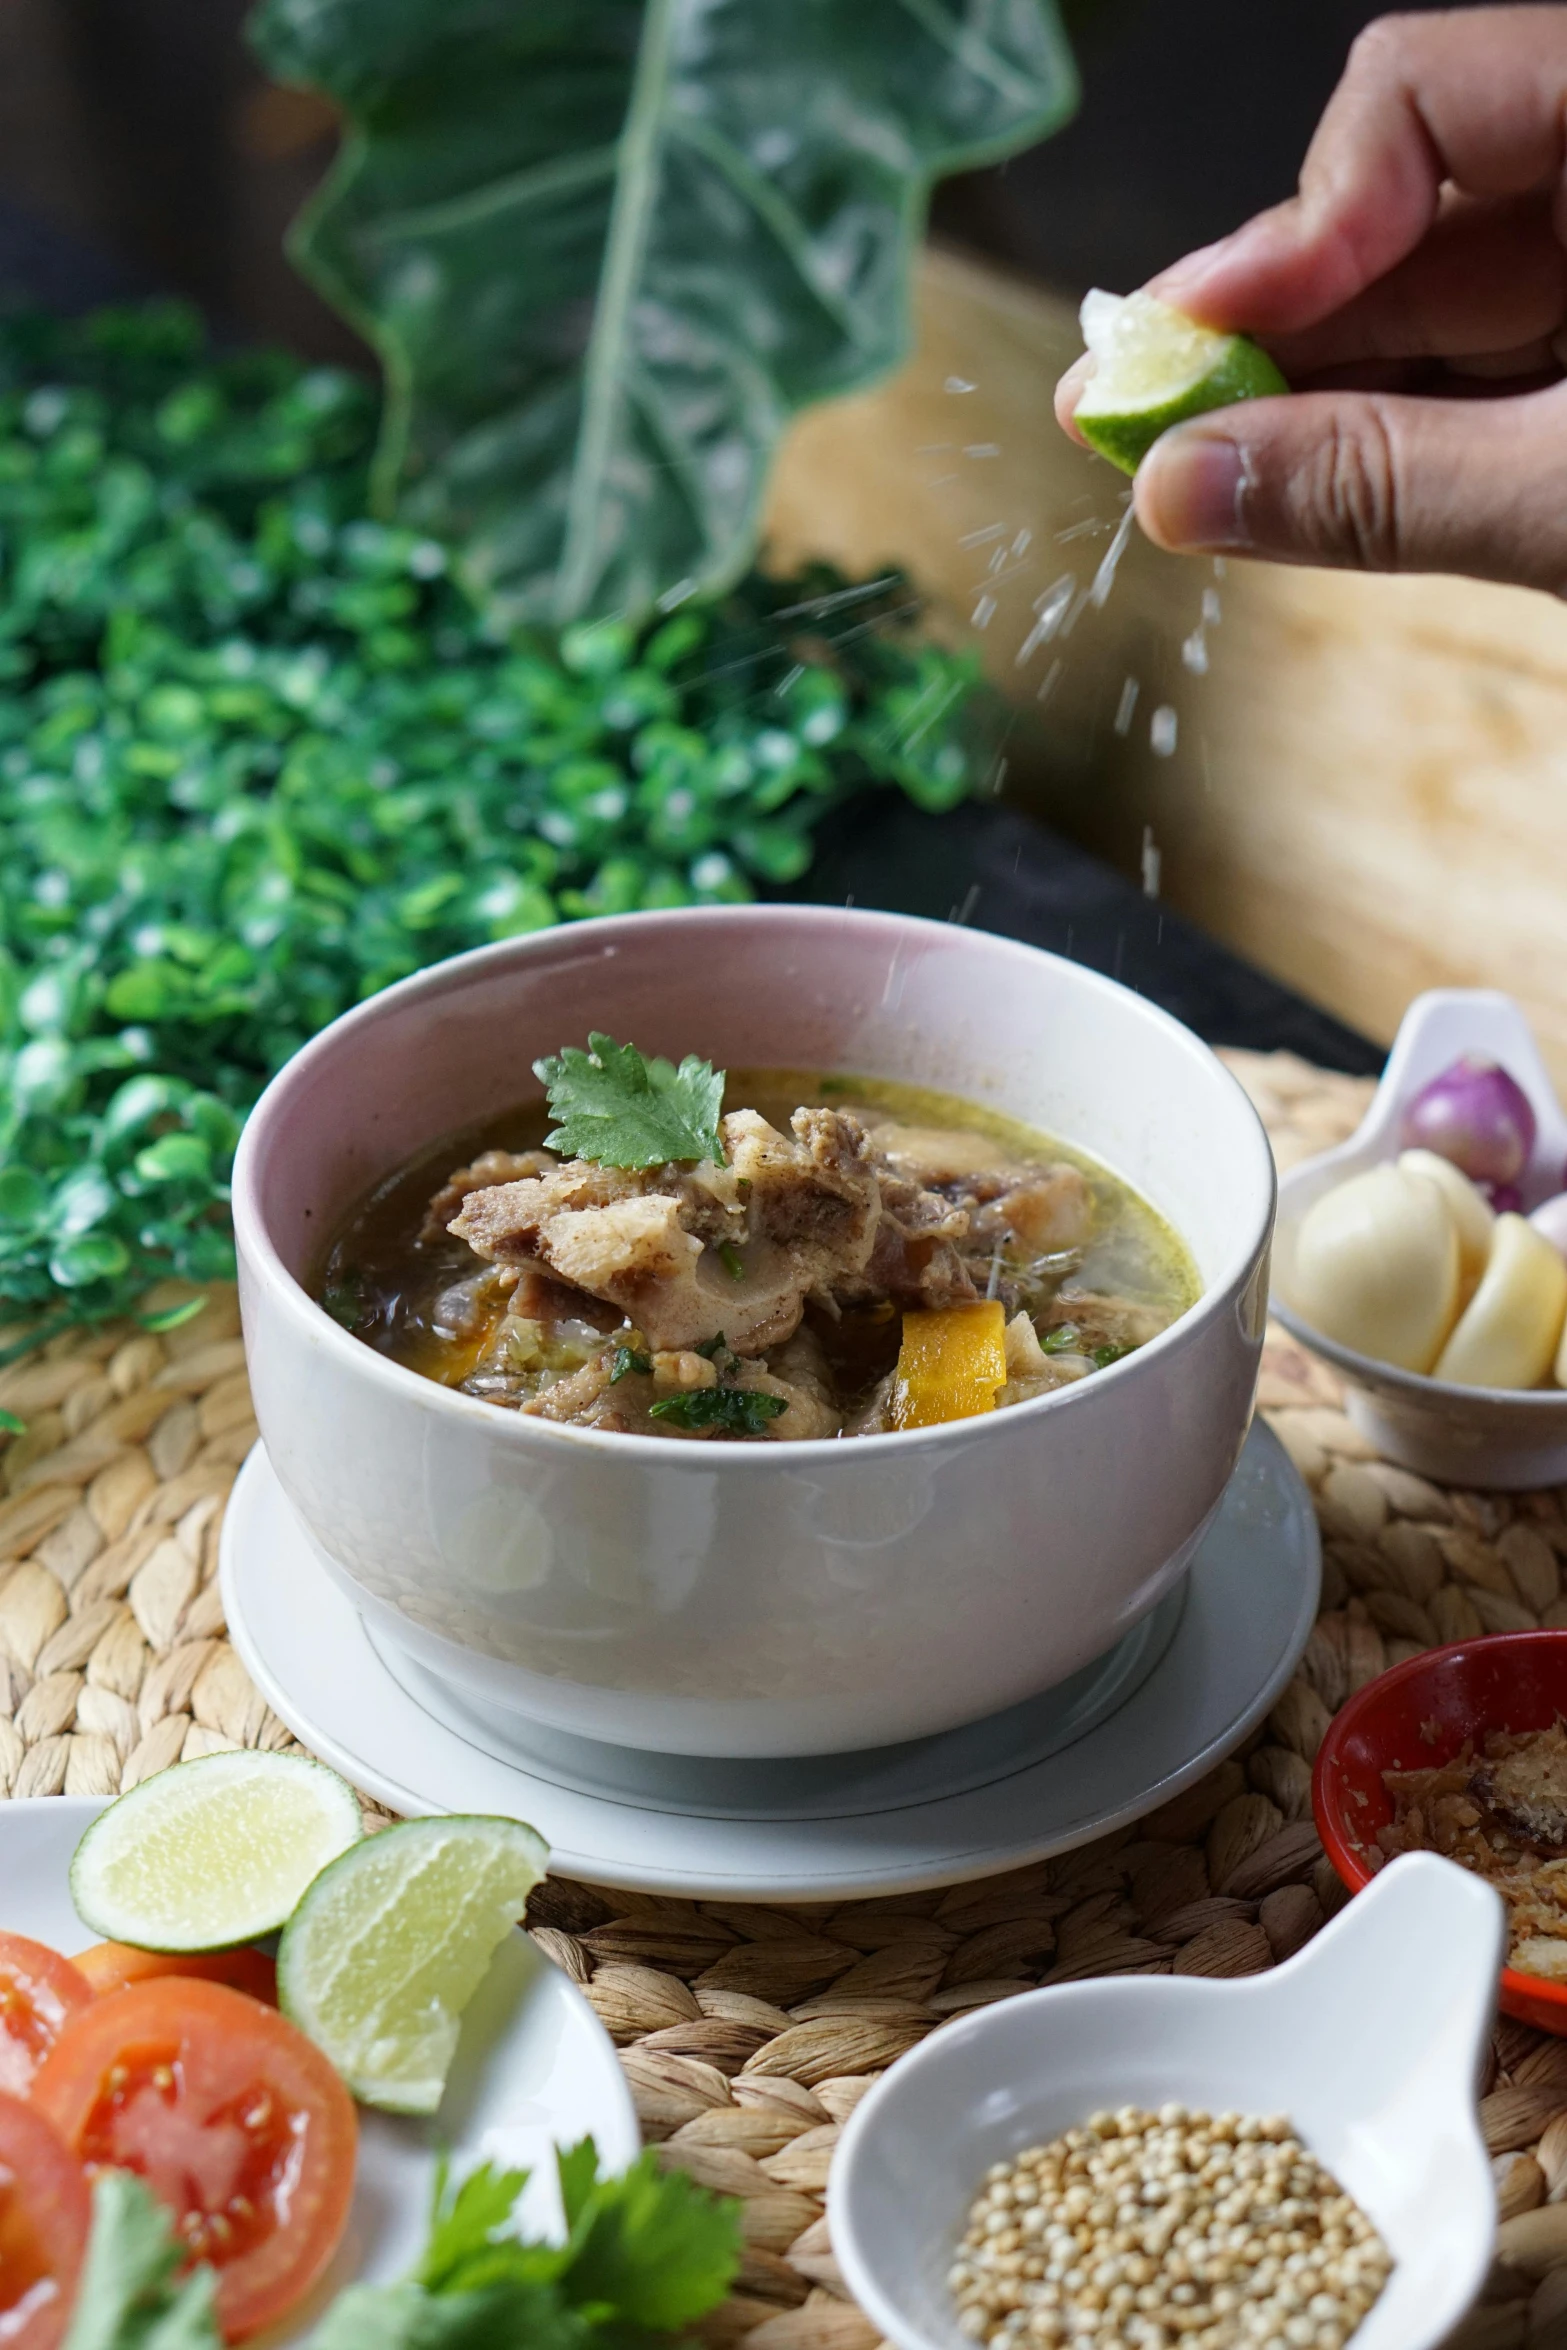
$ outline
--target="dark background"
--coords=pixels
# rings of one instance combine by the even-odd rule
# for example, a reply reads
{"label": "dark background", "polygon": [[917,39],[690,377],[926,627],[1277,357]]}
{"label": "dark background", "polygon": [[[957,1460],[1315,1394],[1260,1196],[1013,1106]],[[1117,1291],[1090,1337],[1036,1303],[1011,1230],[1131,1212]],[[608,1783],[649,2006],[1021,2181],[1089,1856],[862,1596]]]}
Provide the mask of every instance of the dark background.
{"label": "dark background", "polygon": [[[0,281],[55,277],[61,298],[83,286],[81,255],[61,260],[60,233],[100,258],[93,290],[120,283],[182,290],[231,331],[285,340],[323,356],[352,350],[351,338],[294,279],[279,251],[283,227],[330,157],[334,125],[317,101],[265,87],[242,42],[245,0],[0,0]],[[950,183],[936,199],[940,233],[1074,293],[1092,282],[1123,289],[1291,189],[1302,151],[1356,31],[1378,11],[1359,0],[1077,0],[1070,13],[1086,91],[1079,118],[1052,142],[999,169]]]}

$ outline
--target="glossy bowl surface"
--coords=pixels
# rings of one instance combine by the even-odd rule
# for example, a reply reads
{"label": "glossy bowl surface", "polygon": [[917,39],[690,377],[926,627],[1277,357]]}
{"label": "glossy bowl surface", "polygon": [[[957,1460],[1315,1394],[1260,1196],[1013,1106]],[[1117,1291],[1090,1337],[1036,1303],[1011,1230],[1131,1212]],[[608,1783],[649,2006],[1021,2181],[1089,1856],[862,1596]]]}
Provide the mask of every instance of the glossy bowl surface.
{"label": "glossy bowl surface", "polygon": [[[1544,1730],[1567,1711],[1567,1631],[1542,1630],[1497,1634],[1420,1654],[1391,1669],[1360,1689],[1334,1717],[1317,1755],[1313,1779],[1313,1809],[1325,1849],[1342,1881],[1356,1892],[1374,1881],[1377,1831],[1394,1816],[1382,1772],[1435,1767],[1491,1732]],[[1502,1971],[1500,2004],[1504,2012],[1559,2036],[1567,2036],[1567,1987],[1506,1968]]]}
{"label": "glossy bowl surface", "polygon": [[[316,1548],[372,1624],[471,1697],[585,1737],[690,1754],[779,1755],[845,1751],[919,1737],[995,1712],[1054,1684],[1115,1644],[1180,1576],[1233,1471],[1249,1420],[1265,1310],[1274,1175],[1265,1136],[1244,1094],[1210,1052],[1166,1014],[1082,967],[965,927],[824,907],[694,909],[586,923],[483,949],[401,983],[332,1024],[275,1079],[248,1122],[234,1180],[242,1307],[257,1412],[270,1461]],[[309,1294],[334,1229],[363,1190],[426,1144],[536,1093],[533,1059],[594,1029],[720,1065],[822,1068],[929,1085],[1008,1112],[1091,1151],[1139,1189],[1188,1242],[1205,1292],[1171,1329],[1121,1363],[1058,1395],[947,1427],[842,1442],[698,1444],[572,1428],[508,1412],[419,1378],[348,1336]]]}
{"label": "glossy bowl surface", "polygon": [[1293,1309],[1288,1294],[1291,1253],[1298,1224],[1317,1198],[1351,1176],[1397,1156],[1401,1110],[1422,1087],[1467,1051],[1488,1055],[1514,1075],[1529,1098],[1538,1130],[1526,1211],[1559,1188],[1567,1149],[1567,1122],[1525,1017],[1514,1000],[1494,990],[1435,990],[1414,999],[1404,1017],[1377,1091],[1358,1130],[1346,1143],[1291,1168],[1280,1184],[1272,1311],[1283,1327],[1345,1375],[1347,1415],[1386,1457],[1440,1482],[1525,1490],[1567,1481],[1567,1389],[1511,1390],[1466,1387],[1397,1368],[1327,1338]]}
{"label": "glossy bowl surface", "polygon": [[1233,1982],[1181,1977],[1099,1979],[1027,1993],[986,2006],[938,2030],[892,2067],[849,2117],[828,2180],[828,2214],[834,2252],[854,2298],[897,2350],[967,2350],[944,2279],[986,2168],[1084,2121],[1093,2111],[1129,2104],[1152,2110],[1167,2102],[1260,2115],[1281,2111],[1377,2226],[1397,2264],[1381,2297],[1354,2336],[1355,2350],[1432,2350],[1471,2302],[1490,2264],[1495,2197],[1476,2110],[1479,2066],[1491,2026],[1502,1907],[1491,1888],[1445,1861],[1421,1854],[1397,1862],[1286,1965]]}

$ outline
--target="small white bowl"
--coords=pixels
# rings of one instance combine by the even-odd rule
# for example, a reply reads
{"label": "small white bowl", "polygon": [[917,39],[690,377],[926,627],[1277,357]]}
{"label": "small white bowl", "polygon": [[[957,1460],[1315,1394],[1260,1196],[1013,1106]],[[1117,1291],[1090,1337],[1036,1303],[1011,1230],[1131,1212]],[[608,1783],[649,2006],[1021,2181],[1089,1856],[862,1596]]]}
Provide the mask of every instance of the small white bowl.
{"label": "small white bowl", "polygon": [[[1238,1084],[1197,1039],[1155,1006],[1083,967],[971,928],[825,906],[686,909],[570,925],[456,958],[390,988],[324,1029],[270,1084],[247,1124],[233,1179],[240,1290],[252,1388],[267,1455],[313,1546],[372,1627],[471,1698],[579,1736],[665,1751],[726,1756],[832,1753],[922,1737],[986,1716],[1050,1687],[1116,1644],[1179,1578],[1218,1506],[1247,1434],[1263,1328],[1275,1178],[1264,1132]],[[416,1151],[529,1095],[534,1058],[594,1029],[721,1065],[831,1069],[934,1086],[1003,1110],[1091,1151],[1135,1186],[1185,1238],[1204,1293],[1171,1327],[1123,1361],[1060,1393],[947,1426],[833,1442],[702,1444],[554,1425],[423,1380],[343,1331],[311,1295],[329,1239],[359,1195]]]}
{"label": "small white bowl", "polygon": [[1384,1456],[1439,1482],[1516,1490],[1543,1487],[1567,1480],[1567,1390],[1504,1390],[1466,1387],[1399,1369],[1340,1344],[1313,1328],[1288,1303],[1294,1237],[1307,1210],[1323,1194],[1356,1173],[1397,1157],[1400,1115],[1416,1093],[1466,1052],[1486,1055],[1505,1068],[1524,1090],[1536,1115],[1535,1186],[1523,1193],[1526,1212],[1559,1188],[1567,1149],[1567,1123],[1525,1017],[1513,999],[1492,990],[1436,990],[1417,997],[1406,1012],[1375,1095],[1361,1125],[1348,1141],[1293,1168],[1280,1182],[1271,1312],[1292,1335],[1344,1373],[1347,1416]]}
{"label": "small white bowl", "polygon": [[895,2065],[850,2117],[829,2175],[828,2214],[833,2250],[853,2297],[898,2350],[971,2350],[944,2280],[987,2167],[1077,2125],[1097,2109],[1166,2103],[1262,2115],[1281,2111],[1377,2227],[1397,2264],[1380,2299],[1353,2338],[1353,2350],[1430,2350],[1470,2305],[1488,2269],[1495,2223],[1494,2189],[1476,2110],[1479,2067],[1492,2020],[1505,1923],[1500,1899],[1482,1880],[1431,1854],[1397,1859],[1293,1960],[1273,1971],[1234,1981],[1163,1977],[1101,1979],[1017,1996],[952,2022]]}

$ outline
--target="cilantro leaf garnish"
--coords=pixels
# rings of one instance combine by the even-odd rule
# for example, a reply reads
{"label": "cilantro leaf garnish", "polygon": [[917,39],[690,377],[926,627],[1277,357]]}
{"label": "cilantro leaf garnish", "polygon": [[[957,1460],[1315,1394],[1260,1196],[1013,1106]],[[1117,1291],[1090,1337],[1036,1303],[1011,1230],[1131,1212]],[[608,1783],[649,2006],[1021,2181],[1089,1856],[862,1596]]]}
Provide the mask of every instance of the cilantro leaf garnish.
{"label": "cilantro leaf garnish", "polygon": [[482,2163],[453,2188],[448,2161],[444,2156],[438,2164],[433,2194],[429,2237],[413,2281],[432,2294],[466,2292],[492,2279],[498,2263],[509,2275],[516,2276],[519,2257],[527,2248],[540,2254],[546,2281],[554,2267],[553,2247],[524,2248],[507,2227],[528,2175],[524,2170],[498,2169]]}
{"label": "cilantro leaf garnish", "polygon": [[[709,2193],[683,2174],[662,2172],[650,2151],[618,2176],[602,2178],[592,2138],[556,2155],[567,2236],[560,2243],[518,2237],[514,2209],[528,2174],[481,2164],[454,2187],[444,2159],[437,2167],[427,2245],[413,2273],[391,2286],[354,2285],[340,2295],[310,2339],[309,2350],[569,2350],[653,2350],[653,2338],[684,2329],[717,2305],[730,2289],[740,2261],[739,2205]],[[222,2350],[214,2312],[216,2277],[207,2265],[180,2276],[184,2255],[169,2215],[133,2173],[109,2169],[93,2185],[93,2228],[64,2350]]]}
{"label": "cilantro leaf garnish", "polygon": [[706,1062],[689,1055],[677,1067],[666,1059],[647,1056],[598,1032],[590,1034],[587,1051],[570,1046],[533,1064],[545,1087],[555,1126],[545,1139],[548,1147],[599,1164],[640,1169],[662,1163],[722,1159],[722,1142],[717,1128],[725,1077]]}
{"label": "cilantro leaf garnish", "polygon": [[731,2286],[739,2260],[739,2207],[700,2188],[683,2174],[662,2172],[649,2152],[618,2177],[601,2178],[590,2138],[556,2156],[568,2236],[563,2244],[522,2241],[511,2230],[512,2211],[527,2174],[481,2165],[453,2189],[443,2166],[437,2180],[429,2241],[417,2271],[398,2286],[353,2288],[338,2301],[313,2339],[310,2350],[519,2350],[630,2350],[650,2337],[683,2329],[720,2302]]}
{"label": "cilantro leaf garnish", "polygon": [[762,1436],[769,1422],[787,1409],[787,1399],[762,1391],[720,1385],[688,1391],[652,1404],[649,1415],[689,1431],[716,1427],[732,1435]]}
{"label": "cilantro leaf garnish", "polygon": [[215,2273],[205,2264],[177,2279],[187,2249],[176,2240],[171,2215],[132,2172],[107,2168],[94,2180],[91,2235],[64,2350],[219,2350],[220,2339],[214,2314]]}
{"label": "cilantro leaf garnish", "polygon": [[593,2157],[591,2140],[559,2157],[562,2189],[570,2226],[562,2283],[576,2307],[613,2312],[617,2325],[657,2334],[672,2333],[693,2323],[726,2295],[737,2269],[739,2238],[738,2205],[711,2195],[680,2170],[661,2171],[651,2149],[619,2176],[584,2186],[584,2174]]}
{"label": "cilantro leaf garnish", "polygon": [[501,2278],[463,2290],[427,2291],[412,2280],[390,2286],[352,2285],[339,2297],[308,2344],[308,2350],[520,2350],[590,2350],[600,2331],[583,2315],[564,2305],[552,2287],[516,2278]]}
{"label": "cilantro leaf garnish", "polygon": [[616,1384],[629,1375],[635,1374],[646,1375],[652,1372],[652,1356],[627,1346],[621,1346],[615,1350],[609,1375],[609,1384]]}

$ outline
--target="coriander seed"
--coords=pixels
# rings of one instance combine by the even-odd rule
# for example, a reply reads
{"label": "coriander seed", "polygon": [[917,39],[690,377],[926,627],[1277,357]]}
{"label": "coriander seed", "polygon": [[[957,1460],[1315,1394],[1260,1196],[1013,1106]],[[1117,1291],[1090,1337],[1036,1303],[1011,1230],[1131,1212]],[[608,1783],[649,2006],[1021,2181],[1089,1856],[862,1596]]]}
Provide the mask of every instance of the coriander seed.
{"label": "coriander seed", "polygon": [[1167,2350],[1342,2350],[1381,2293],[1393,2263],[1373,2224],[1297,2137],[1285,2115],[1210,2114],[1171,2102],[1152,2113],[1131,2107],[1093,2113],[1086,2124],[988,2169],[947,2277],[963,2335],[994,2350],[1085,2350],[1089,2343]]}

